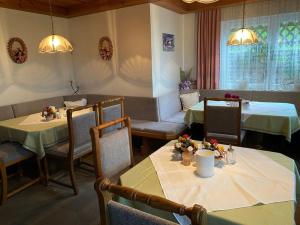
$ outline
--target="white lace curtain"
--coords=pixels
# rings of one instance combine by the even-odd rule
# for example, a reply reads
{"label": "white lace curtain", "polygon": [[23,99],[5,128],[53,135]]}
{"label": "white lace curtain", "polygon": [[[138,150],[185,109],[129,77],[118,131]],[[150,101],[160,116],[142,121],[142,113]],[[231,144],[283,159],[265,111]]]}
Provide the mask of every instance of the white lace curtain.
{"label": "white lace curtain", "polygon": [[241,46],[227,46],[228,37],[232,31],[239,29],[242,23],[241,16],[241,6],[224,8],[222,12],[221,37],[220,89],[240,89],[263,90],[292,90],[296,86],[300,84],[300,0],[271,0],[269,1],[261,1],[257,3],[248,4],[246,10],[246,27],[250,27],[255,30],[259,37],[259,42],[257,45]]}

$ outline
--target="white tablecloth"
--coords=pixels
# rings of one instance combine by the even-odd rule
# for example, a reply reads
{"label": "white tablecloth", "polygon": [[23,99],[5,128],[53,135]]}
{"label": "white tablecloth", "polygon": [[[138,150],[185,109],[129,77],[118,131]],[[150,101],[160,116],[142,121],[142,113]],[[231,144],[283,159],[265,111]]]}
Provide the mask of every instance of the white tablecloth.
{"label": "white tablecloth", "polygon": [[205,207],[208,212],[221,210],[225,210],[252,206],[260,203],[265,204],[294,200],[296,199],[295,194],[295,175],[290,171],[276,162],[253,149],[234,147],[237,159],[237,163],[233,165],[226,165],[221,168],[215,167],[215,175],[210,178],[200,178],[196,173],[196,169],[195,165],[185,167],[173,157],[174,151],[172,146],[164,146],[150,156],[160,181],[164,193],[167,199],[183,204],[190,207],[195,204],[199,204]]}

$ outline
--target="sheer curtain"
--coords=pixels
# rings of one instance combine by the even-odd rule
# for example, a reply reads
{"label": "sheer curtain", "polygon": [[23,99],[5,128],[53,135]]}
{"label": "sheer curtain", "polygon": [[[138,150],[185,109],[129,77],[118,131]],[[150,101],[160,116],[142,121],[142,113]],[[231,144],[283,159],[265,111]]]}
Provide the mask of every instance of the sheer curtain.
{"label": "sheer curtain", "polygon": [[261,1],[257,3],[248,4],[246,10],[246,27],[250,27],[255,30],[259,38],[259,42],[257,45],[241,46],[227,46],[227,40],[230,33],[241,27],[241,6],[230,7],[222,9],[221,36],[221,58],[220,89],[241,89],[264,90],[290,90],[294,88],[294,84],[300,83],[300,0],[273,0],[271,1]]}

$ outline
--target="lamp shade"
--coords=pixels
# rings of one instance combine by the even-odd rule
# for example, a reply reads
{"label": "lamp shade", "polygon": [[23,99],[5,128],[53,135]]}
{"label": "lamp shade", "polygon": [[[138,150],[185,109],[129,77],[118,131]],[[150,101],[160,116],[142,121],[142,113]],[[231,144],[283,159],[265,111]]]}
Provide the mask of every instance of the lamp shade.
{"label": "lamp shade", "polygon": [[242,28],[231,34],[228,40],[227,45],[247,45],[254,44],[258,43],[258,38],[256,34],[253,30],[244,28]]}
{"label": "lamp shade", "polygon": [[68,52],[72,52],[73,50],[73,48],[69,41],[65,38],[59,35],[52,35],[48,36],[41,41],[39,45],[39,52],[42,53],[47,53]]}

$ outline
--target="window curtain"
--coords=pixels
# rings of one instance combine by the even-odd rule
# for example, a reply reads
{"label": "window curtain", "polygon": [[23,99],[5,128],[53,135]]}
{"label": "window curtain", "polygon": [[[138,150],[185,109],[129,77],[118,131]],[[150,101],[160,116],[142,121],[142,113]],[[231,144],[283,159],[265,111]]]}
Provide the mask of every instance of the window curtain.
{"label": "window curtain", "polygon": [[300,0],[273,0],[271,1],[263,1],[256,3],[248,4],[246,10],[247,17],[245,22],[246,26],[254,30],[257,34],[259,39],[259,43],[255,45],[243,46],[227,46],[227,42],[229,34],[241,27],[241,16],[235,15],[241,11],[241,6],[224,8],[222,11],[221,34],[221,60],[220,87],[223,89],[241,89],[264,90],[293,90],[294,86],[300,83]]}
{"label": "window curtain", "polygon": [[220,64],[220,35],[221,17],[221,13],[220,9],[212,9],[214,10],[209,10],[198,13],[197,18],[198,22],[197,41],[197,89],[217,89],[219,86]]}

